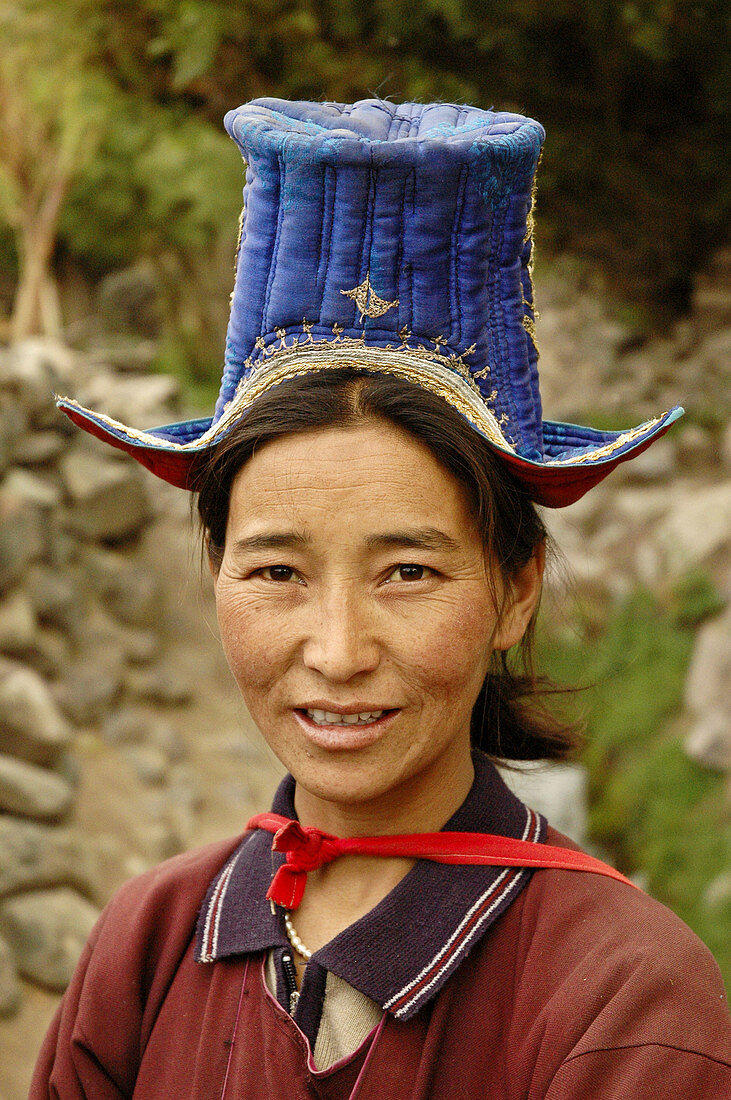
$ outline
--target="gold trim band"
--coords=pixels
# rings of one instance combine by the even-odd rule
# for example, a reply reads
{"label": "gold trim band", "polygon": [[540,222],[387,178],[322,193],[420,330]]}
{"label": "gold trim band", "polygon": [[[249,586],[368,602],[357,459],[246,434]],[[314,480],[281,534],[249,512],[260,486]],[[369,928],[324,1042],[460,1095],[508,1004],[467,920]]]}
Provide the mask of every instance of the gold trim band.
{"label": "gold trim band", "polygon": [[[287,344],[284,330],[278,332],[279,342],[263,348],[263,358],[247,360],[244,366],[251,372],[240,381],[233,397],[226,406],[220,419],[196,439],[183,444],[129,427],[105,415],[85,408],[76,401],[64,398],[67,405],[93,417],[132,440],[150,446],[185,453],[197,452],[214,444],[261,395],[287,379],[316,371],[343,368],[391,375],[426,389],[440,397],[458,411],[494,445],[505,452],[520,457],[502,431],[501,424],[492,412],[463,359],[423,347],[366,346],[362,339],[344,337],[337,331],[333,340],[314,341],[309,322],[303,326],[305,338],[295,336],[294,344]],[[559,467],[597,462],[611,457],[621,448],[652,431],[664,417],[656,417],[598,447],[566,458],[550,459],[536,465],[544,467]]]}

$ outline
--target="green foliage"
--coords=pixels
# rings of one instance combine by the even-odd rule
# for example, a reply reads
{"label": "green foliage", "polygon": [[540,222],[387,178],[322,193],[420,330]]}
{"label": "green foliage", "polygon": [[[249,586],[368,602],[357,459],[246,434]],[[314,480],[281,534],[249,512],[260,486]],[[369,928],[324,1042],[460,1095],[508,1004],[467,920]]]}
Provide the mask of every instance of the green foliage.
{"label": "green foliage", "polygon": [[206,123],[177,109],[143,109],[141,104],[130,97],[120,97],[114,112],[114,122],[107,130],[98,156],[73,190],[62,221],[63,237],[73,244],[74,253],[99,270],[128,262],[141,255],[155,256],[166,249],[193,258],[224,234],[230,237],[232,254],[244,176],[242,163],[225,134],[216,132]]}
{"label": "green foliage", "polygon": [[692,626],[718,607],[719,597],[709,579],[697,573],[684,579],[663,603],[645,591],[633,594],[612,614],[597,637],[544,631],[540,646],[542,665],[560,681],[588,686],[581,700],[587,716],[588,741],[584,756],[590,779],[590,831],[593,841],[609,852],[625,873],[642,873],[652,894],[676,911],[712,949],[727,978],[731,982],[731,894],[715,888],[725,874],[731,838],[723,776],[706,770],[685,755],[677,719],[693,639]]}
{"label": "green foliage", "polygon": [[221,118],[226,109],[259,95],[344,100],[377,94],[391,98],[444,99],[525,111],[543,120],[549,133],[540,179],[539,239],[558,248],[576,251],[609,270],[616,287],[635,303],[650,302],[657,313],[674,314],[687,300],[691,275],[718,242],[728,201],[728,183],[719,168],[725,154],[724,115],[727,105],[727,7],[719,0],[593,1],[478,0],[376,0],[368,6],[349,0],[132,0],[120,4],[85,0],[8,0],[0,27],[0,44],[6,64],[9,42],[25,44],[30,63],[25,66],[59,101],[68,101],[67,122],[104,133],[97,155],[86,165],[61,228],[62,252],[95,273],[171,248],[188,252],[216,235],[239,212],[233,179],[240,170],[237,152],[222,135]]}
{"label": "green foliage", "polygon": [[220,382],[221,364],[218,358],[202,364],[199,357],[199,345],[196,336],[179,331],[165,333],[152,365],[154,372],[179,379],[185,394],[185,406],[189,415],[209,416],[215,405],[218,395]]}
{"label": "green foliage", "polygon": [[713,581],[705,571],[699,569],[687,574],[674,585],[671,594],[671,610],[675,623],[681,627],[696,627],[706,619],[721,612],[724,606],[724,600]]}

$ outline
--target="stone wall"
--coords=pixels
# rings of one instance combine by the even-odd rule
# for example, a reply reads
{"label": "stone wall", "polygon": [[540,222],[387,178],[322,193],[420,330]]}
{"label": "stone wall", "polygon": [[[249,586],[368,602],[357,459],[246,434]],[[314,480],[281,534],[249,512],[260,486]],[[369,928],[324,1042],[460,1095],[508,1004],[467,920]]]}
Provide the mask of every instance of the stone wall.
{"label": "stone wall", "polygon": [[[0,1014],[14,1013],[20,1005],[21,978],[62,992],[110,887],[110,857],[98,835],[85,835],[77,814],[85,735],[114,746],[142,783],[162,791],[189,791],[188,806],[182,797],[148,853],[150,862],[176,852],[189,842],[194,797],[185,743],[164,718],[165,709],[186,701],[192,693],[169,657],[168,613],[161,576],[144,559],[144,543],[158,519],[143,469],[78,432],[54,409],[52,393],[71,390],[142,423],[170,420],[176,397],[175,383],[160,377],[132,377],[51,342],[29,342],[0,352]],[[141,868],[117,852],[111,861],[117,880]]]}

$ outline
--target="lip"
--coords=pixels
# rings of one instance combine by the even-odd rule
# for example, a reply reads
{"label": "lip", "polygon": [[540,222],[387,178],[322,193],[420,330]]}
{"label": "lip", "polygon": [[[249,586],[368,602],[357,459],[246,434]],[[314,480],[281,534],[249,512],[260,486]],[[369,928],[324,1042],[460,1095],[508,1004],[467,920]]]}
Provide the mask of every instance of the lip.
{"label": "lip", "polygon": [[370,702],[355,701],[347,704],[337,704],[325,699],[318,699],[297,705],[297,710],[320,710],[331,713],[344,714],[362,713],[393,710],[396,708]]}
{"label": "lip", "polygon": [[358,711],[353,707],[334,706],[320,701],[316,704],[310,704],[305,708],[298,708],[293,711],[296,719],[310,742],[319,748],[329,751],[352,751],[365,748],[375,743],[384,735],[399,713],[399,709],[390,709],[380,718],[366,725],[318,725],[308,717],[306,710],[323,710],[340,714],[384,710],[388,708],[357,704]]}

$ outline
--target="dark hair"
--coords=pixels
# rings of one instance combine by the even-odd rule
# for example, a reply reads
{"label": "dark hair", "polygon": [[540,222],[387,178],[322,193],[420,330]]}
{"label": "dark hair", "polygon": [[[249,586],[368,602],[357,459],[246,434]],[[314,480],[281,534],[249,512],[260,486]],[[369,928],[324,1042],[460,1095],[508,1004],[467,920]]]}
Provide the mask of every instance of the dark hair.
{"label": "dark hair", "polygon": [[[293,377],[266,391],[206,457],[198,459],[191,474],[206,548],[214,567],[219,567],[223,556],[231,487],[236,474],[261,444],[287,435],[334,427],[347,428],[380,419],[396,425],[426,446],[443,467],[455,477],[463,489],[487,551],[506,579],[516,574],[547,541],[546,530],[532,500],[484,439],[445,400],[414,384],[389,376],[336,368]],[[472,744],[495,758],[520,760],[563,759],[572,754],[580,741],[575,727],[548,711],[544,698],[561,690],[534,672],[535,614],[520,644],[509,654],[498,651],[472,711]]]}

